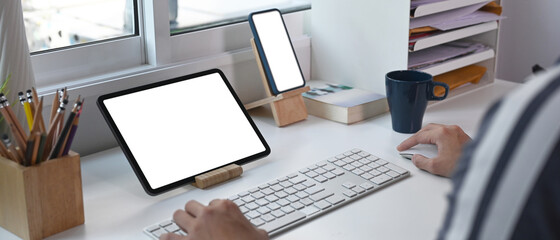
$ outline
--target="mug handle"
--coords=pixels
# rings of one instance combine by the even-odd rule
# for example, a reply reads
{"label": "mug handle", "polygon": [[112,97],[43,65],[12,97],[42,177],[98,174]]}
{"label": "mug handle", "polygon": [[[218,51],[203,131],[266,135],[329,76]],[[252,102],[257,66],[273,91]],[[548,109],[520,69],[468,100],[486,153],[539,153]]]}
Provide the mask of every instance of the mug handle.
{"label": "mug handle", "polygon": [[[447,84],[439,82],[432,81],[431,83],[430,90],[429,100],[435,100],[437,101],[445,99],[447,96],[449,91],[449,87]],[[443,96],[435,96],[433,91],[436,86],[440,86],[445,88],[445,92]]]}

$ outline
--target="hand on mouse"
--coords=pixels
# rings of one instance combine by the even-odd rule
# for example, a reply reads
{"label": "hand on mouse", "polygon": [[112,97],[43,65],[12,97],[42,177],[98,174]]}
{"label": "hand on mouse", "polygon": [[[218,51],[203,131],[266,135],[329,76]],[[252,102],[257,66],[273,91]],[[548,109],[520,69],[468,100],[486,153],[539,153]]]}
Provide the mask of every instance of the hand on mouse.
{"label": "hand on mouse", "polygon": [[173,218],[176,224],[188,234],[187,236],[181,236],[174,234],[165,234],[160,237],[160,240],[210,240],[214,239],[247,240],[261,240],[268,239],[268,234],[264,230],[255,228],[244,216],[236,204],[229,200],[219,200],[217,199],[210,202],[207,207],[194,200],[189,201],[185,206],[185,210],[178,210],[174,213]]}
{"label": "hand on mouse", "polygon": [[438,152],[437,156],[433,158],[427,158],[416,153],[412,158],[412,162],[419,168],[427,171],[433,174],[448,177],[451,175],[455,167],[457,161],[461,155],[462,149],[464,145],[472,139],[459,127],[454,125],[429,124],[407,139],[402,142],[397,148],[398,151],[404,151],[418,144],[434,144],[437,146]]}

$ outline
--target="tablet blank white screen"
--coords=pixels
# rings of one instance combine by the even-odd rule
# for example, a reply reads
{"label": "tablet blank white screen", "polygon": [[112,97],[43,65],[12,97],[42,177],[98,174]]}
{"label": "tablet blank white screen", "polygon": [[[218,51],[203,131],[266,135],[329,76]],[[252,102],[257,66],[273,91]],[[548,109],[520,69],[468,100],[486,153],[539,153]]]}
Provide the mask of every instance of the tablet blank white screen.
{"label": "tablet blank white screen", "polygon": [[260,140],[227,87],[218,73],[207,75],[105,100],[105,105],[125,141],[151,187],[155,189],[183,179],[258,153],[265,151],[265,147]]}

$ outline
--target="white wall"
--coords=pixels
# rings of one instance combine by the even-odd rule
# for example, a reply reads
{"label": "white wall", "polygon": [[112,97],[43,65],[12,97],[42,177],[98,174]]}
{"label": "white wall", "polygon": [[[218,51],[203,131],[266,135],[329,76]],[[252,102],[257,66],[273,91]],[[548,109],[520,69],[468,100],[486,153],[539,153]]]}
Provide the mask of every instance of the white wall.
{"label": "white wall", "polygon": [[526,76],[531,75],[531,69],[534,64],[538,64],[546,68],[551,66],[560,56],[560,1],[556,0],[500,0],[503,7],[503,15],[508,18],[501,21],[498,48],[497,71],[497,78],[518,82],[522,82]]}

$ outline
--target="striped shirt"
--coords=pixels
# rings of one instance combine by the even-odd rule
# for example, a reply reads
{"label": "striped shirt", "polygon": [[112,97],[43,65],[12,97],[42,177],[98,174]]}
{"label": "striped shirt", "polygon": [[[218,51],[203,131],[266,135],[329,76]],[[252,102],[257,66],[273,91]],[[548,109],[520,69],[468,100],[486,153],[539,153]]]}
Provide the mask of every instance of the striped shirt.
{"label": "striped shirt", "polygon": [[485,115],[477,136],[465,149],[452,178],[453,190],[449,196],[449,208],[438,239],[560,239],[560,66],[540,74],[493,105]]}

